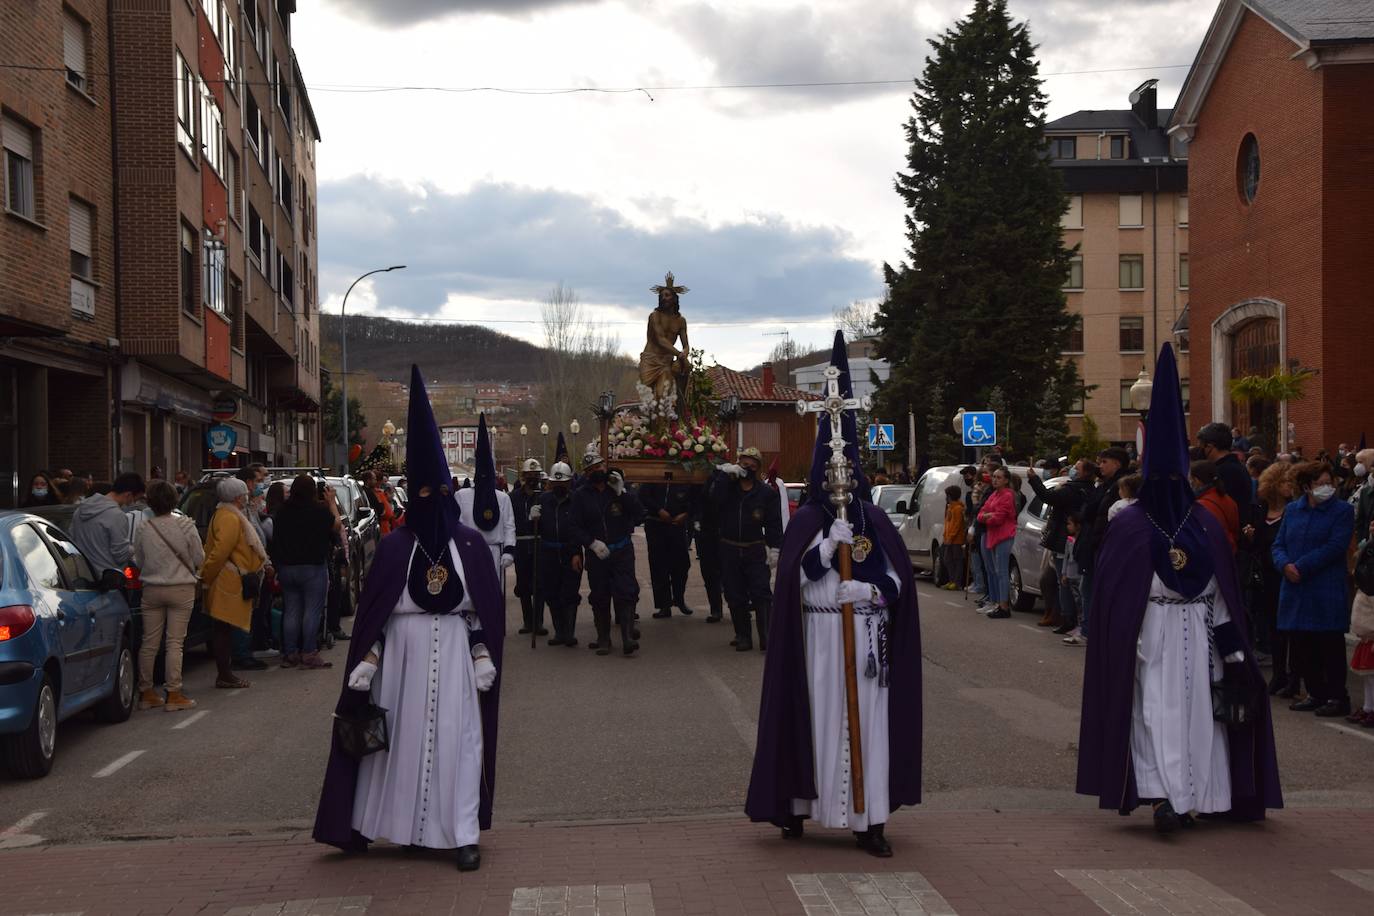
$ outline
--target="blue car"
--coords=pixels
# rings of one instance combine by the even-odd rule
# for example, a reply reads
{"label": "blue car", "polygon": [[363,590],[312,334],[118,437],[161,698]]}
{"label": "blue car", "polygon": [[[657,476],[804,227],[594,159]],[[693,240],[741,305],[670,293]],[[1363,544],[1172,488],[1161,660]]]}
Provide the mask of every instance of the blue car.
{"label": "blue car", "polygon": [[13,776],[37,778],[49,773],[55,757],[58,723],[89,708],[103,721],[118,723],[129,719],[135,699],[135,662],[131,639],[131,611],[121,591],[121,577],[114,570],[98,576],[73,542],[55,525],[33,514],[0,512],[0,669],[0,759]]}

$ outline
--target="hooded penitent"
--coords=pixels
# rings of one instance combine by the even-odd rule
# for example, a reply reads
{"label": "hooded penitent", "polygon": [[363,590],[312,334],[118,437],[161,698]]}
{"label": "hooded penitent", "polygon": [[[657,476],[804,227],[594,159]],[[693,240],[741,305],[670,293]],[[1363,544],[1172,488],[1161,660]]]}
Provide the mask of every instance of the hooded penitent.
{"label": "hooded penitent", "polygon": [[474,461],[475,469],[473,509],[474,518],[464,520],[466,524],[474,525],[483,531],[492,531],[500,521],[500,509],[496,494],[496,473],[494,460],[484,412],[479,417],[479,423]]}
{"label": "hooded penitent", "polygon": [[[345,681],[335,712],[354,715],[368,703],[369,693],[347,689],[346,678],[383,634],[387,623],[405,589],[421,608],[445,614],[461,602],[464,587],[455,573],[448,544],[453,541],[463,566],[467,592],[480,620],[487,649],[499,675],[492,689],[479,695],[483,732],[484,771],[478,819],[483,830],[490,827],[496,770],[497,726],[505,628],[504,602],[487,546],[478,532],[461,524],[451,490],[451,477],[419,368],[413,366],[407,436],[409,496],[406,525],[384,538],[378,546],[355,617],[347,664],[342,669]],[[317,841],[355,851],[366,848],[367,840],[352,829],[352,812],[359,762],[342,751],[335,742],[331,750],[313,834]],[[448,576],[438,596],[428,593],[431,562],[426,557],[438,559]],[[431,489],[429,497],[419,496],[425,486]]]}
{"label": "hooded penitent", "polygon": [[557,437],[555,452],[555,462],[559,461],[570,462],[569,454],[564,435],[560,430]]}
{"label": "hooded penitent", "polygon": [[[824,464],[830,455],[828,418],[819,424],[811,483],[811,499],[794,514],[785,531],[778,566],[759,717],[758,740],[745,810],[751,819],[783,825],[792,811],[792,799],[817,799],[801,598],[802,560],[816,535],[827,529],[832,520],[824,484]],[[861,579],[864,566],[883,568],[883,556],[888,557],[900,581],[900,597],[889,606],[888,688],[889,750],[889,797],[892,809],[921,802],[922,718],[922,685],[920,632],[914,580],[905,547],[885,512],[868,502],[868,487],[858,467],[857,426],[850,412],[842,425],[846,440],[845,451],[858,475],[858,498],[849,506],[849,518],[856,532],[865,531],[876,547],[864,564],[855,563],[855,577]],[[841,370],[840,389],[846,399],[852,396],[844,338],[837,332],[831,362]]]}
{"label": "hooded penitent", "polygon": [[[1165,343],[1158,360],[1146,436],[1143,473],[1146,477],[1137,502],[1112,519],[1095,557],[1090,614],[1092,628],[1085,663],[1076,791],[1098,797],[1100,807],[1126,813],[1139,805],[1131,745],[1138,642],[1155,574],[1171,590],[1190,597],[1202,593],[1213,577],[1242,641],[1249,646],[1248,626],[1231,549],[1222,525],[1205,509],[1195,508],[1189,484],[1186,438],[1177,369],[1171,346]],[[1253,724],[1227,728],[1233,816],[1243,819],[1262,818],[1265,809],[1282,807],[1266,684],[1252,653],[1247,650],[1245,662],[1225,665],[1224,682],[1249,688],[1257,715]]]}

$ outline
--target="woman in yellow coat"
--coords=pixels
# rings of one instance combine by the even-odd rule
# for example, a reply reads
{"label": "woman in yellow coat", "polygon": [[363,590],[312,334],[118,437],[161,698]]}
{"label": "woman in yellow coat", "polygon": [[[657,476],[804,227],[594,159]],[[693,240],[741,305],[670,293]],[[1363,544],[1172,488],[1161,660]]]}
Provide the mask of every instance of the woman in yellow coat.
{"label": "woman in yellow coat", "polygon": [[249,682],[236,676],[231,669],[231,654],[234,629],[249,632],[255,597],[244,597],[244,580],[255,581],[261,587],[263,569],[267,561],[266,549],[245,515],[248,499],[247,484],[236,478],[226,478],[218,483],[216,492],[220,502],[210,524],[205,546],[205,560],[201,571],[205,608],[212,621],[211,646],[218,670],[215,686],[222,689],[243,688],[250,686]]}

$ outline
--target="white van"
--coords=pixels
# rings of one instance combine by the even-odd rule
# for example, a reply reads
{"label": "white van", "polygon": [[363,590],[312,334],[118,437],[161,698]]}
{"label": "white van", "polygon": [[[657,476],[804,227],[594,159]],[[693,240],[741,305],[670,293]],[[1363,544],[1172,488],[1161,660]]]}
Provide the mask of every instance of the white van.
{"label": "white van", "polygon": [[906,512],[899,531],[915,571],[934,575],[942,542],[946,502],[945,489],[951,485],[958,485],[963,493],[967,489],[960,474],[961,465],[931,468],[918,479],[914,492],[906,506]]}

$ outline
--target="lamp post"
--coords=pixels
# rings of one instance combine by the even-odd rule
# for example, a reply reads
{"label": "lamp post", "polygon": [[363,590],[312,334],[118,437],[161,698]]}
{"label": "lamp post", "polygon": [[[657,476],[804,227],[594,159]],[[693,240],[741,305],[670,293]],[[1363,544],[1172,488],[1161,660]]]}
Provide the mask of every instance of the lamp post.
{"label": "lamp post", "polygon": [[356,285],[364,279],[375,274],[405,269],[407,265],[394,265],[389,267],[372,270],[358,277],[350,286],[346,292],[341,305],[341,372],[342,406],[342,442],[344,453],[345,469],[347,469],[349,445],[347,375],[347,339],[346,306],[348,297]]}
{"label": "lamp post", "polygon": [[522,459],[528,458],[528,451],[526,442],[526,438],[528,434],[528,425],[522,424],[519,429],[519,433],[521,437],[521,447]]}
{"label": "lamp post", "polygon": [[1136,380],[1129,389],[1130,400],[1133,408],[1141,415],[1136,435],[1136,447],[1138,455],[1143,455],[1145,443],[1146,423],[1152,396],[1153,385],[1144,366],[1143,366]]}
{"label": "lamp post", "polygon": [[731,434],[727,437],[727,441],[733,440],[733,452],[737,453],[741,446],[738,419],[741,412],[741,406],[740,399],[736,393],[731,393],[722,399],[718,407],[718,412],[721,419],[731,426]]}
{"label": "lamp post", "polygon": [[602,392],[593,408],[595,416],[598,420],[600,432],[600,454],[604,461],[609,459],[609,439],[610,423],[613,417],[615,400],[614,393],[608,390]]}
{"label": "lamp post", "polygon": [[544,463],[546,467],[549,465],[548,442],[548,437],[550,430],[547,422],[543,422],[540,427],[540,431],[544,438],[544,453],[545,461]]}
{"label": "lamp post", "polygon": [[580,422],[574,417],[569,424],[569,429],[574,439],[574,447],[573,451],[574,455],[580,454],[578,447],[578,438],[580,431]]}

